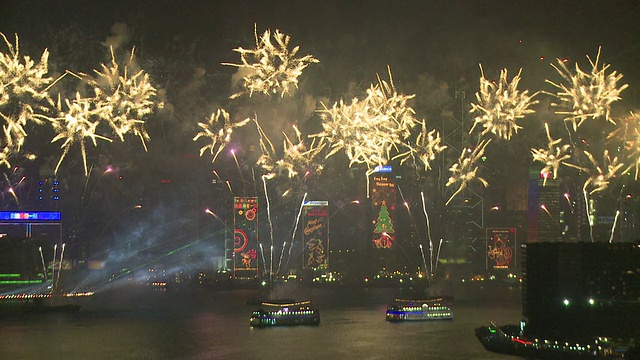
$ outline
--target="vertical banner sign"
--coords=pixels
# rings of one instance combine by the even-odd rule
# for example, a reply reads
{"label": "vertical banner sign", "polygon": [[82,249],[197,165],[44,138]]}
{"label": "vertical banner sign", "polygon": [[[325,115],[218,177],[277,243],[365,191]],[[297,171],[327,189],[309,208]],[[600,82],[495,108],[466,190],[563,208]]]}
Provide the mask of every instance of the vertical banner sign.
{"label": "vertical banner sign", "polygon": [[308,269],[327,269],[329,266],[329,214],[328,201],[308,201],[303,204],[303,225],[303,268]]}
{"label": "vertical banner sign", "polygon": [[258,274],[258,197],[234,197],[234,278],[255,278]]}
{"label": "vertical banner sign", "polygon": [[395,185],[391,177],[392,170],[391,166],[378,166],[372,176],[374,180],[371,182],[372,190],[372,197],[373,223],[374,227],[373,234],[373,247],[380,249],[392,249],[395,238],[395,225],[394,221],[395,217],[396,193]]}
{"label": "vertical banner sign", "polygon": [[516,265],[516,228],[486,228],[486,247],[487,251],[486,256],[486,269],[515,269]]}

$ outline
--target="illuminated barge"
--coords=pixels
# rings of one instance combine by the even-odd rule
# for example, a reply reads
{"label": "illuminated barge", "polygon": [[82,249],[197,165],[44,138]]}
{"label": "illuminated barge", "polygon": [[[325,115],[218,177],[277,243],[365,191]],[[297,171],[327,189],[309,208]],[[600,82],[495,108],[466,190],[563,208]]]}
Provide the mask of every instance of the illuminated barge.
{"label": "illuminated barge", "polygon": [[426,299],[422,300],[416,299],[395,299],[394,303],[388,305],[386,313],[386,320],[395,322],[400,321],[418,321],[441,320],[449,320],[453,319],[452,303],[450,298],[439,297],[439,298]]}
{"label": "illuminated barge", "polygon": [[250,320],[250,326],[255,327],[285,326],[294,325],[320,325],[320,311],[312,306],[311,301],[290,302],[274,301],[270,302],[266,302],[262,302],[260,308],[252,313]]}
{"label": "illuminated barge", "polygon": [[604,337],[598,337],[577,341],[569,341],[557,339],[530,338],[523,334],[523,325],[519,326],[511,324],[499,326],[492,324],[488,326],[483,326],[475,329],[476,336],[488,351],[528,358],[580,359],[637,359],[640,354],[634,340],[615,339]]}

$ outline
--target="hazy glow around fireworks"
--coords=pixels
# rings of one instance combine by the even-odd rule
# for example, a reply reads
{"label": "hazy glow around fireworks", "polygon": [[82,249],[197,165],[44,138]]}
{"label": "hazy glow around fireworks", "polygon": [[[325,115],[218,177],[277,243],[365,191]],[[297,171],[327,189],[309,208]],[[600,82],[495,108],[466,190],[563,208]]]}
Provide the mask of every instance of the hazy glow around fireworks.
{"label": "hazy glow around fireworks", "polygon": [[620,93],[629,85],[619,85],[622,75],[614,71],[607,75],[606,71],[610,66],[606,64],[599,68],[600,47],[594,62],[588,55],[587,57],[592,68],[590,73],[582,71],[576,62],[575,69],[575,74],[569,70],[562,60],[558,59],[558,66],[551,64],[567,83],[556,83],[549,80],[546,81],[558,89],[557,93],[553,95],[560,101],[551,105],[561,108],[555,113],[566,116],[565,120],[572,122],[574,131],[586,120],[604,117],[607,121],[615,123],[610,116],[612,103],[620,99]]}
{"label": "hazy glow around fireworks", "polygon": [[207,123],[198,123],[198,126],[203,130],[196,134],[192,141],[196,141],[201,138],[205,138],[210,141],[200,149],[200,156],[202,156],[208,149],[213,156],[212,160],[212,164],[225,147],[230,143],[233,129],[246,125],[250,120],[250,117],[239,122],[231,123],[229,113],[223,109],[218,109],[216,112],[212,113]]}
{"label": "hazy glow around fireworks", "polygon": [[[544,168],[541,170],[541,174],[546,175],[552,174],[553,179],[557,179],[557,174],[561,165],[569,163],[565,162],[571,158],[570,145],[566,144],[560,145],[563,139],[553,139],[550,134],[548,123],[545,123],[545,128],[548,141],[548,145],[547,149],[531,149],[533,157],[533,161],[541,162],[545,164]],[[544,182],[546,183],[547,176],[544,176]]]}
{"label": "hazy glow around fireworks", "polygon": [[298,79],[304,69],[311,63],[320,62],[311,55],[296,57],[299,50],[299,46],[289,49],[290,36],[282,33],[278,30],[273,31],[273,37],[270,30],[266,30],[260,38],[255,28],[256,47],[252,49],[245,49],[241,47],[233,49],[241,55],[241,64],[227,63],[222,64],[250,70],[242,79],[243,91],[233,94],[230,98],[236,98],[246,93],[251,96],[255,93],[261,93],[268,96],[279,94],[283,97],[292,93],[298,87]]}
{"label": "hazy glow around fireworks", "polygon": [[415,96],[399,94],[396,90],[389,70],[390,81],[386,82],[378,77],[378,84],[372,85],[367,91],[367,96],[361,101],[355,98],[348,104],[341,100],[331,107],[320,110],[320,114],[323,119],[323,131],[310,137],[318,137],[330,144],[329,158],[342,149],[350,160],[349,167],[355,163],[365,163],[371,172],[377,165],[385,165],[391,158],[393,153],[398,154],[393,158],[400,158],[402,162],[412,155],[411,151],[400,152],[400,146],[404,145],[411,134],[411,130],[419,123],[415,116],[415,112],[406,102]]}
{"label": "hazy glow around fireworks", "polygon": [[532,99],[536,94],[529,96],[527,90],[520,92],[518,89],[521,71],[509,82],[508,78],[508,74],[506,69],[501,70],[498,84],[485,78],[482,66],[480,66],[481,73],[480,84],[480,91],[476,93],[477,104],[471,103],[471,113],[480,113],[474,119],[474,123],[469,133],[472,133],[477,124],[481,124],[484,129],[481,134],[491,133],[496,135],[500,138],[507,140],[522,127],[517,124],[517,120],[521,119],[526,115],[535,112],[530,107],[539,102]]}
{"label": "hazy glow around fireworks", "polygon": [[466,188],[471,181],[476,180],[486,187],[488,184],[486,180],[477,176],[478,165],[476,165],[479,159],[484,155],[484,151],[486,147],[491,141],[491,139],[487,140],[482,140],[473,150],[464,148],[457,162],[450,167],[451,175],[446,184],[447,187],[458,183],[458,188],[449,198],[446,203],[448,205],[456,195]]}

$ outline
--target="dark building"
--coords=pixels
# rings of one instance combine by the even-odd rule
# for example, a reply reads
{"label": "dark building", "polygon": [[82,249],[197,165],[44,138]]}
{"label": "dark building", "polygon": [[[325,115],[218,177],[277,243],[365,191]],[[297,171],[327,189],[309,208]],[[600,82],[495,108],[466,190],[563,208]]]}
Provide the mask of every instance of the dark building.
{"label": "dark building", "polygon": [[640,316],[640,245],[631,243],[575,243],[544,242],[522,244],[523,296],[523,314],[527,321],[525,334],[530,337],[580,340],[600,336],[620,338],[628,338],[640,335],[640,327],[638,323]]}

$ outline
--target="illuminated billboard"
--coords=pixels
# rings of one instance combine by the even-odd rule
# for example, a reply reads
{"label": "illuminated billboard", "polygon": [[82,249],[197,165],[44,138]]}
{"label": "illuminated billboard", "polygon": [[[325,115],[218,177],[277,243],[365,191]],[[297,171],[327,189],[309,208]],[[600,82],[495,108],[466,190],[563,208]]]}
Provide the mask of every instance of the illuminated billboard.
{"label": "illuminated billboard", "polygon": [[486,269],[515,269],[516,265],[516,228],[486,228]]}
{"label": "illuminated billboard", "polygon": [[255,278],[258,274],[258,197],[234,197],[234,278]]}
{"label": "illuminated billboard", "polygon": [[372,211],[373,217],[372,221],[374,226],[373,235],[373,246],[378,249],[392,249],[395,238],[395,226],[394,222],[395,218],[396,194],[395,184],[389,172],[375,173],[372,176]]}
{"label": "illuminated billboard", "polygon": [[329,212],[328,201],[308,201],[303,204],[303,263],[303,268],[308,269],[327,269],[329,265]]}

